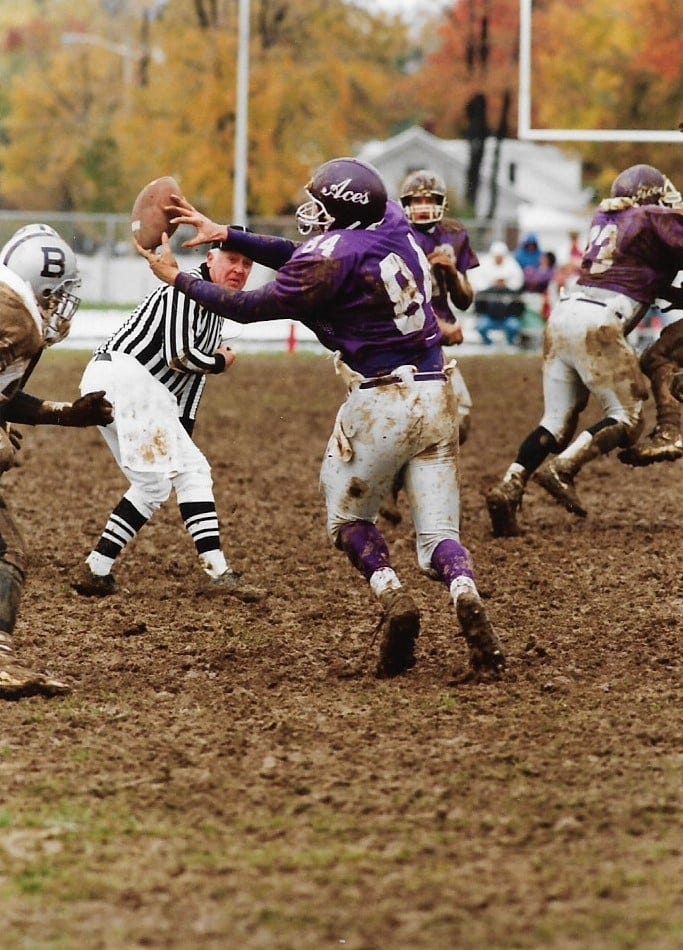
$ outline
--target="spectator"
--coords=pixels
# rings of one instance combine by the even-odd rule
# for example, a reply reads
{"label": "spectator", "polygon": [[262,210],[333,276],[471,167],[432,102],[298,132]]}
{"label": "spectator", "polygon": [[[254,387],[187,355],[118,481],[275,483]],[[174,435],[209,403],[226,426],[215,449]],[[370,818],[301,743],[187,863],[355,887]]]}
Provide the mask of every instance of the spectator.
{"label": "spectator", "polygon": [[525,276],[525,289],[530,289],[526,287],[526,275],[536,270],[540,266],[542,254],[536,234],[530,233],[524,237],[514,254],[515,259],[522,269]]}
{"label": "spectator", "polygon": [[475,310],[478,316],[477,328],[484,344],[488,346],[493,342],[490,335],[493,330],[502,330],[509,345],[516,345],[519,335],[524,307],[520,294],[524,284],[524,272],[503,241],[495,241],[491,244],[489,261],[482,265],[482,280],[484,289],[475,294]]}
{"label": "spectator", "polygon": [[543,253],[538,266],[525,272],[525,290],[534,293],[543,293],[547,291],[556,274],[557,268],[557,261],[556,256],[553,252],[549,251]]}

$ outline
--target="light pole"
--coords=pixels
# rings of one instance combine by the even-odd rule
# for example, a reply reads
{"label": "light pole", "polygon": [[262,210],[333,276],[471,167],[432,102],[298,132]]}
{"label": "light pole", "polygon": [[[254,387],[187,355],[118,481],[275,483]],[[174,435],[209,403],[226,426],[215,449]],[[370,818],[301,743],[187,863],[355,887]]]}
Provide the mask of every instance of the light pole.
{"label": "light pole", "polygon": [[247,164],[248,160],[248,134],[249,51],[250,35],[250,7],[249,0],[239,0],[238,42],[235,143],[233,193],[233,220],[235,224],[246,225]]}

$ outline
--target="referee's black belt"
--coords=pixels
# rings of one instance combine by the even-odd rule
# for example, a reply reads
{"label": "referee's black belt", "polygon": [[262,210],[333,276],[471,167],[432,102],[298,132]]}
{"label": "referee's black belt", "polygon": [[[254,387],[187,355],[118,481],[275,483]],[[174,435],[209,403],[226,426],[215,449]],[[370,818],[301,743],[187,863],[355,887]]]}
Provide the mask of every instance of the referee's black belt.
{"label": "referee's black belt", "polygon": [[[405,382],[399,375],[388,375],[366,380],[359,384],[359,389],[368,389]],[[446,378],[444,373],[440,371],[416,373],[408,377],[408,381],[412,378],[414,382],[429,381],[445,381]]]}

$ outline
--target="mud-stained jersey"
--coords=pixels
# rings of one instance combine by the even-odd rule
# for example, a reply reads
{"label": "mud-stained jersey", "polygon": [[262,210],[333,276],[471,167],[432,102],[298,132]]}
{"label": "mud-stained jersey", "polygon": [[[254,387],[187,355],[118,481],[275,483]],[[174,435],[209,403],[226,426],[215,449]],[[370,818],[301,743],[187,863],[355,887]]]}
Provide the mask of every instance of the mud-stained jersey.
{"label": "mud-stained jersey", "polygon": [[42,319],[30,286],[12,270],[4,265],[0,265],[0,405],[4,404],[15,395],[32,358],[42,350],[43,344]]}
{"label": "mud-stained jersey", "polygon": [[283,259],[291,250],[291,256],[282,263],[273,281],[252,291],[229,291],[181,272],[176,278],[175,287],[215,312],[243,324],[281,318],[296,319],[312,330],[327,349],[340,351],[344,362],[367,378],[387,374],[399,365],[412,364],[423,372],[442,368],[441,336],[431,302],[431,278],[429,264],[399,203],[388,201],[384,221],[374,230],[332,230],[299,244],[252,234],[229,232],[231,245],[260,263],[277,258],[276,246],[281,246]]}
{"label": "mud-stained jersey", "polygon": [[[413,234],[418,244],[427,257],[435,251],[444,251],[452,261],[459,272],[464,275],[470,270],[479,266],[479,260],[471,246],[468,232],[460,222],[454,219],[445,218],[426,231],[423,227],[413,227]],[[437,316],[449,323],[454,323],[458,316],[459,309],[453,302],[449,302],[447,293],[434,280],[433,287],[432,305]]]}
{"label": "mud-stained jersey", "polygon": [[683,269],[683,211],[656,205],[642,205],[615,211],[598,210],[593,219],[578,281],[579,285],[596,287],[622,294],[642,303],[649,303],[660,297],[668,299],[666,293],[679,270]]}

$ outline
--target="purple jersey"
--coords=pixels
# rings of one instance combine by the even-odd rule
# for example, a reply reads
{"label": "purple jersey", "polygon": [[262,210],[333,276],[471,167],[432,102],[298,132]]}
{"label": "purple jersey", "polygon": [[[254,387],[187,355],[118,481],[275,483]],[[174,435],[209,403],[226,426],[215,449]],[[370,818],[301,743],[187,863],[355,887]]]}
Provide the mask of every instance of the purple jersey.
{"label": "purple jersey", "polygon": [[[479,260],[471,247],[468,232],[460,222],[454,219],[446,218],[428,229],[413,225],[413,231],[416,240],[427,257],[435,250],[444,250],[451,259],[460,273],[465,274],[469,270],[479,266]],[[434,279],[432,302],[436,315],[448,323],[454,323],[457,317],[458,307],[439,286],[438,282]]]}
{"label": "purple jersey", "polygon": [[252,291],[232,291],[182,273],[175,279],[176,288],[212,311],[244,324],[282,318],[298,320],[312,330],[327,349],[340,351],[345,363],[367,378],[387,374],[399,365],[412,364],[423,372],[442,368],[441,336],[431,302],[431,281],[428,263],[401,208],[395,201],[388,201],[384,222],[373,230],[332,230],[300,244],[241,232],[230,232],[230,244],[262,262],[264,257],[258,250],[259,241],[275,259],[279,248],[285,258],[288,244],[292,255],[282,263],[274,280]]}
{"label": "purple jersey", "polygon": [[683,269],[683,211],[654,205],[643,205],[612,212],[599,209],[592,221],[587,246],[582,262],[578,284],[597,287],[623,294],[634,300],[648,304],[660,297],[667,298],[667,291],[679,270]]}

